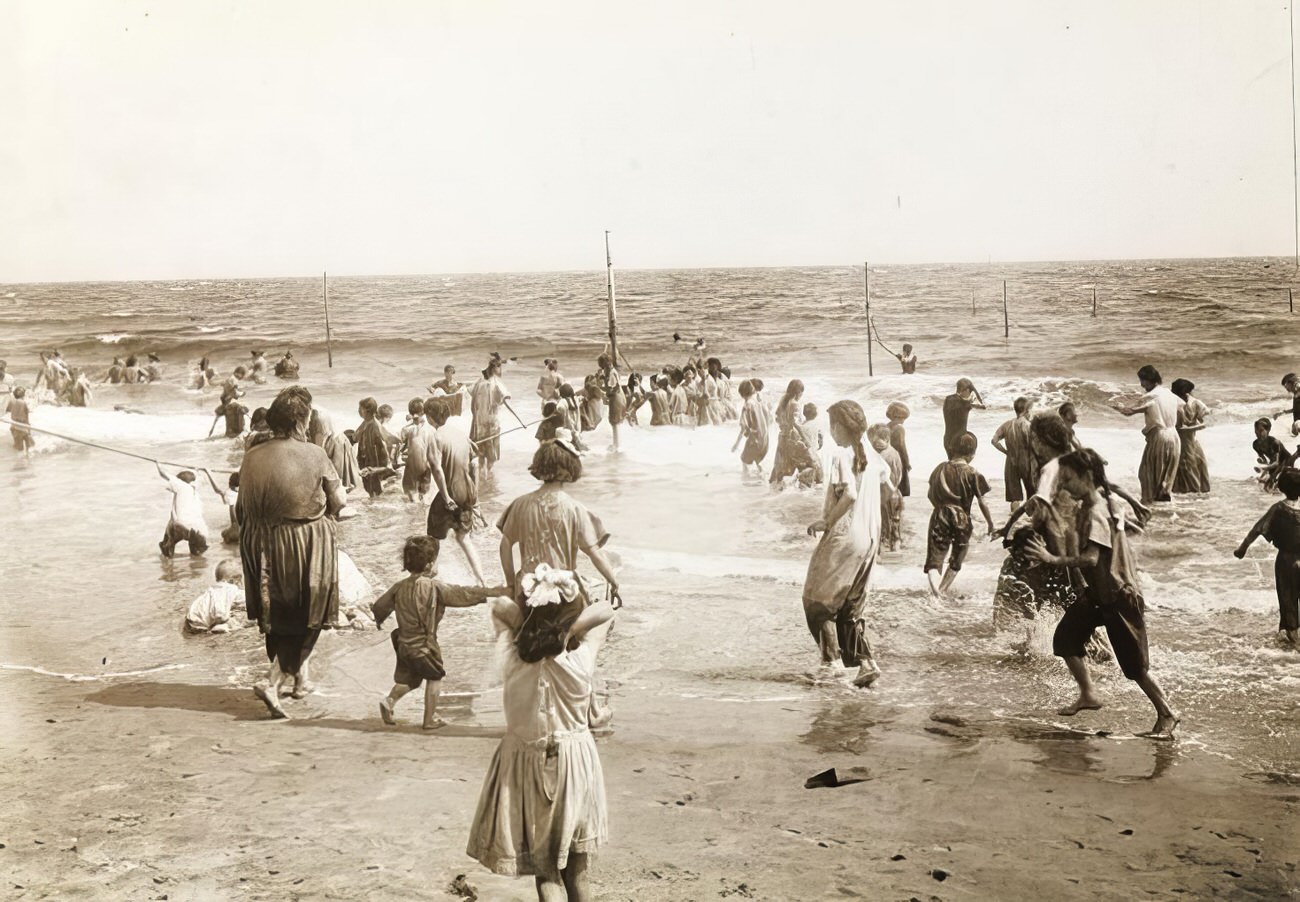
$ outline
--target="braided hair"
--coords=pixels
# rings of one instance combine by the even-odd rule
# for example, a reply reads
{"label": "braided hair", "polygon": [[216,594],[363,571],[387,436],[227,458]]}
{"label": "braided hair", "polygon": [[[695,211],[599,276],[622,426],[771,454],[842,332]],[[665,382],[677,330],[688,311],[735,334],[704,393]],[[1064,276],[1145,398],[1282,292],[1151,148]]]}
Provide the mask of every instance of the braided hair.
{"label": "braided hair", "polygon": [[842,428],[853,437],[854,460],[853,471],[856,475],[864,472],[867,466],[867,457],[863,441],[863,437],[867,430],[867,421],[864,410],[857,402],[850,400],[841,400],[831,405],[827,411],[829,422],[833,425],[838,422]]}

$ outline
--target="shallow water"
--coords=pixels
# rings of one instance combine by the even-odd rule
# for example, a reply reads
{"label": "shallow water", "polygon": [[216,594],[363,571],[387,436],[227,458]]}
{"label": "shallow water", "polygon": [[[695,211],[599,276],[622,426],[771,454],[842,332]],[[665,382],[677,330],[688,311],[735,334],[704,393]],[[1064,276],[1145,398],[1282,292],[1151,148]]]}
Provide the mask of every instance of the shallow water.
{"label": "shallow water", "polygon": [[[1215,487],[1211,497],[1179,500],[1159,513],[1140,545],[1156,673],[1185,717],[1179,754],[1211,754],[1239,761],[1244,773],[1300,774],[1295,738],[1300,655],[1276,642],[1271,550],[1261,544],[1241,563],[1230,552],[1271,500],[1252,483],[1251,420],[1287,405],[1276,386],[1295,345],[1280,264],[1266,259],[981,267],[884,267],[872,270],[873,313],[884,341],[916,344],[923,373],[907,378],[876,348],[876,378],[866,377],[861,268],[620,272],[620,337],[625,354],[644,370],[687,356],[671,335],[705,336],[738,378],[761,375],[774,401],[788,378],[800,377],[820,409],[843,396],[858,399],[875,421],[891,399],[907,401],[915,486],[940,459],[941,401],[958,375],[974,378],[991,408],[970,418],[983,444],[975,462],[994,482],[994,515],[1003,520],[1001,458],[986,442],[1021,393],[1046,406],[1074,400],[1083,418],[1079,435],[1111,461],[1112,476],[1134,488],[1142,442],[1138,425],[1108,410],[1111,397],[1138,389],[1131,375],[1142,362],[1193,380],[1214,414],[1203,438]],[[1096,768],[1066,748],[1078,729],[1133,732],[1151,725],[1147,702],[1111,665],[1098,669],[1110,706],[1076,725],[1051,713],[1069,694],[1070,680],[1050,651],[1050,630],[996,634],[990,625],[990,602],[1002,551],[991,544],[975,548],[957,587],[965,597],[941,606],[926,599],[921,566],[927,505],[922,493],[908,502],[906,550],[885,556],[871,601],[871,628],[886,675],[866,697],[819,671],[798,600],[821,496],[742,479],[731,447],[734,429],[624,430],[622,455],[609,456],[607,428],[594,435],[584,479],[572,488],[610,527],[627,604],[604,668],[612,692],[662,695],[661,730],[672,730],[674,705],[752,705],[755,717],[793,718],[800,741],[829,749],[864,747],[874,724],[901,720],[952,743],[999,737],[1063,740],[1041,752],[1044,767]],[[20,379],[31,381],[35,350],[58,345],[70,361],[100,371],[114,354],[158,350],[170,371],[166,385],[102,387],[91,410],[37,407],[33,424],[163,459],[219,468],[236,466],[240,455],[226,439],[205,439],[216,394],[185,389],[185,372],[205,353],[224,374],[259,346],[272,358],[291,341],[306,383],[341,426],[351,425],[357,400],[370,394],[400,410],[451,361],[467,380],[491,349],[519,359],[504,377],[531,421],[541,357],[556,355],[575,382],[602,346],[604,282],[600,272],[331,279],[335,368],[325,366],[318,281],[282,280],[0,286],[0,352]],[[180,620],[226,550],[216,545],[204,560],[159,561],[156,544],[166,521],[169,496],[149,464],[40,436],[33,460],[0,452],[0,507],[6,514],[0,663],[86,677],[179,664],[187,681],[244,679],[260,658],[256,635],[184,638]],[[424,510],[391,491],[341,527],[342,544],[379,591],[398,577],[401,539],[423,530]],[[482,609],[448,614],[443,629],[453,692],[477,693],[474,710],[491,711],[491,638]],[[505,437],[505,457],[482,504],[490,523],[510,498],[531,488],[529,431]],[[321,647],[335,653],[383,638],[366,633],[325,636]],[[467,578],[458,548],[447,545],[443,577]],[[496,561],[496,535],[486,530],[474,539],[485,562]],[[227,519],[215,495],[204,500],[213,536]],[[1002,278],[1007,278],[1012,340],[1002,338]],[[935,710],[962,712],[963,727],[929,720]],[[275,384],[249,390],[253,406],[270,402]],[[1100,317],[1089,316],[1093,281],[1099,286]],[[341,669],[329,692],[352,688]]]}

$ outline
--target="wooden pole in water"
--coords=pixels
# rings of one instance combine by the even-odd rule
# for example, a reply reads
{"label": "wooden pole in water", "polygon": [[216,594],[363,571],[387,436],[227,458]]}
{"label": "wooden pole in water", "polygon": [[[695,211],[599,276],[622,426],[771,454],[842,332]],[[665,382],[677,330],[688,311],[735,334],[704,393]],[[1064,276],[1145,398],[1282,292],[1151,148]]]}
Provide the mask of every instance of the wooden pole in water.
{"label": "wooden pole in water", "polygon": [[975,316],[976,312],[975,297],[975,291],[973,287],[971,289],[971,306],[972,316]]}
{"label": "wooden pole in water", "polygon": [[1094,319],[1097,315],[1097,293],[1095,285],[1092,288],[1092,316]]}
{"label": "wooden pole in water", "polygon": [[[607,262],[607,306],[611,360],[615,366],[619,358],[617,340],[616,307],[614,281],[609,241],[610,230],[605,230],[605,242]],[[618,452],[619,440],[618,423],[611,422],[614,450]],[[615,389],[621,392],[621,386]]]}
{"label": "wooden pole in water", "polygon": [[329,368],[332,368],[332,345],[328,301],[327,273],[323,272],[322,281],[322,287],[324,307],[327,344],[327,358]]}
{"label": "wooden pole in water", "polygon": [[1009,339],[1009,322],[1008,315],[1007,292],[1007,284],[1006,280],[1003,280],[1004,322],[1004,338]]}
{"label": "wooden pole in water", "polygon": [[1297,173],[1297,160],[1300,156],[1297,147],[1295,48],[1294,12],[1290,3],[1287,8],[1289,21],[1291,92],[1293,147],[1293,226],[1295,234],[1295,267],[1300,270],[1300,177]]}
{"label": "wooden pole in water", "polygon": [[1294,304],[1293,289],[1288,287],[1289,312],[1293,314],[1294,312]]}
{"label": "wooden pole in water", "polygon": [[872,324],[870,310],[870,293],[869,270],[869,263],[864,261],[865,310],[867,319],[868,331],[868,364],[869,376],[874,376],[872,348],[873,343],[872,336]]}

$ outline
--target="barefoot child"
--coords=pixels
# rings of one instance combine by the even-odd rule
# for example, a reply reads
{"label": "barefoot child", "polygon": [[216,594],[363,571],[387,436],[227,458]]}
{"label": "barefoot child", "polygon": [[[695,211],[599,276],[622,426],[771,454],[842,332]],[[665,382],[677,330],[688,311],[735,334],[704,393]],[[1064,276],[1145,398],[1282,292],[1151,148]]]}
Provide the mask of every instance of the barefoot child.
{"label": "barefoot child", "polygon": [[1290,466],[1294,458],[1281,441],[1271,435],[1272,422],[1267,418],[1259,418],[1254,425],[1256,438],[1252,445],[1260,465],[1256,469],[1259,474],[1258,480],[1266,491],[1272,491],[1277,485],[1280,474]]}
{"label": "barefoot child", "polygon": [[207,548],[207,526],[202,514],[202,507],[195,484],[196,476],[192,471],[182,470],[174,477],[167,476],[159,463],[155,462],[159,476],[167,483],[168,490],[173,494],[170,517],[163,539],[158,543],[164,557],[173,558],[175,546],[182,541],[187,542],[191,555],[202,555]]}
{"label": "barefoot child", "polygon": [[431,487],[432,475],[426,460],[428,448],[435,434],[433,429],[427,423],[424,412],[424,401],[420,398],[414,398],[408,404],[408,425],[403,428],[400,437],[406,449],[406,458],[402,479],[402,486],[407,500],[423,502]]}
{"label": "barefoot child", "polygon": [[15,449],[24,452],[25,456],[30,457],[31,449],[35,444],[31,431],[18,424],[30,424],[30,409],[26,397],[26,388],[22,386],[15,386],[12,391],[12,395],[6,403],[5,414],[11,424],[11,433]]}
{"label": "barefoot child", "polygon": [[391,474],[388,434],[378,419],[379,405],[373,397],[368,397],[359,402],[358,413],[362,418],[362,422],[355,432],[358,463],[363,472],[363,485],[371,499],[382,495],[384,477]]}
{"label": "barefoot child", "polygon": [[1092,449],[1068,453],[1058,459],[1058,489],[1081,502],[1078,514],[1079,552],[1074,556],[1059,556],[1050,552],[1039,537],[1029,541],[1026,553],[1049,565],[1080,569],[1085,583],[1082,596],[1068,607],[1053,637],[1053,653],[1063,659],[1079,687],[1079,699],[1057,713],[1068,716],[1102,707],[1091,681],[1085,657],[1085,645],[1099,626],[1104,626],[1116,659],[1125,677],[1137,683],[1152,703],[1158,715],[1155,724],[1145,737],[1171,739],[1180,717],[1171,707],[1150,671],[1143,599],[1137,586],[1135,564],[1131,557],[1123,514],[1114,505],[1101,459]]}
{"label": "barefoot child", "polygon": [[881,548],[897,551],[901,543],[901,515],[903,508],[903,500],[898,488],[903,474],[903,466],[899,453],[890,446],[890,426],[883,424],[876,424],[868,429],[868,438],[873,448],[880,456],[889,470],[889,485],[881,484],[881,511],[882,521]]}
{"label": "barefoot child", "polygon": [[381,716],[385,724],[395,725],[393,708],[396,702],[410,691],[425,683],[423,729],[432,730],[445,725],[445,721],[436,715],[436,707],[445,670],[437,637],[438,626],[447,607],[467,607],[483,603],[491,596],[510,596],[511,590],[505,586],[490,588],[452,586],[436,580],[439,542],[430,536],[414,536],[407,539],[403,552],[403,565],[409,576],[395,584],[376,601],[372,609],[378,629],[391,613],[396,613],[397,627],[391,635],[396,657],[393,688],[380,703]]}
{"label": "barefoot child", "polygon": [[[973,532],[973,525],[970,514],[971,505],[977,502],[991,536],[995,531],[994,522],[984,497],[990,490],[987,480],[970,464],[977,448],[977,438],[967,431],[950,443],[952,458],[936,467],[930,478],[929,499],[934,508],[929,522],[927,553],[924,567],[932,597],[939,599],[945,598],[962,567]],[[945,557],[949,561],[945,570]],[[938,575],[943,569],[942,580]]]}
{"label": "barefoot child", "polygon": [[225,559],[218,564],[215,571],[216,582],[193,601],[188,611],[185,626],[187,632],[199,632],[222,633],[241,628],[246,623],[238,617],[238,611],[245,609],[245,598],[242,586],[243,575],[241,561],[234,559]]}
{"label": "barefoot child", "polygon": [[745,379],[739,386],[739,392],[744,404],[740,417],[739,434],[733,448],[733,452],[743,439],[745,443],[741,453],[742,473],[747,473],[751,463],[755,466],[759,476],[762,476],[762,462],[768,452],[768,418],[755,389],[753,382]]}
{"label": "barefoot child", "polygon": [[1004,469],[1005,497],[1012,510],[1035,493],[1036,476],[1033,453],[1030,441],[1030,420],[1031,403],[1026,397],[1015,398],[1013,406],[1015,417],[1001,424],[993,435],[991,442],[994,448],[1006,456]]}
{"label": "barefoot child", "polygon": [[235,472],[230,474],[227,489],[223,490],[218,486],[211,471],[204,469],[206,475],[212,488],[228,508],[230,521],[229,525],[221,530],[222,542],[228,544],[238,545],[240,540],[240,529],[236,514],[236,508],[238,497],[239,473]]}
{"label": "barefoot child", "polygon": [[1300,644],[1300,471],[1290,469],[1282,472],[1277,484],[1287,498],[1274,504],[1252,528],[1234,554],[1242,560],[1253,541],[1262,536],[1277,548],[1275,564],[1275,586],[1280,614],[1279,630],[1284,631],[1287,638],[1294,646]]}

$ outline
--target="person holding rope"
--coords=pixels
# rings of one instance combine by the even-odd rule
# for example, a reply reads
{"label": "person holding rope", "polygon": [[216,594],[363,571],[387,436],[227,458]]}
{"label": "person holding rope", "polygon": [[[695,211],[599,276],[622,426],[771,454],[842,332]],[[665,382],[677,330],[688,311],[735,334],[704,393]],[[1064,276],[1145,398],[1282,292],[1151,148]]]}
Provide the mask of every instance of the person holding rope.
{"label": "person holding rope", "polygon": [[917,367],[917,358],[913,352],[913,346],[909,343],[903,343],[902,348],[902,353],[895,352],[881,340],[873,318],[869,325],[875,341],[880,347],[892,356],[899,360],[903,374],[915,374]]}
{"label": "person holding rope", "polygon": [[510,394],[501,377],[503,361],[499,354],[494,354],[490,359],[479,380],[475,383],[470,392],[472,419],[470,438],[474,445],[475,452],[483,472],[490,473],[495,462],[500,459],[500,429],[499,412],[503,406],[511,412],[523,426],[522,422],[509,404]]}

